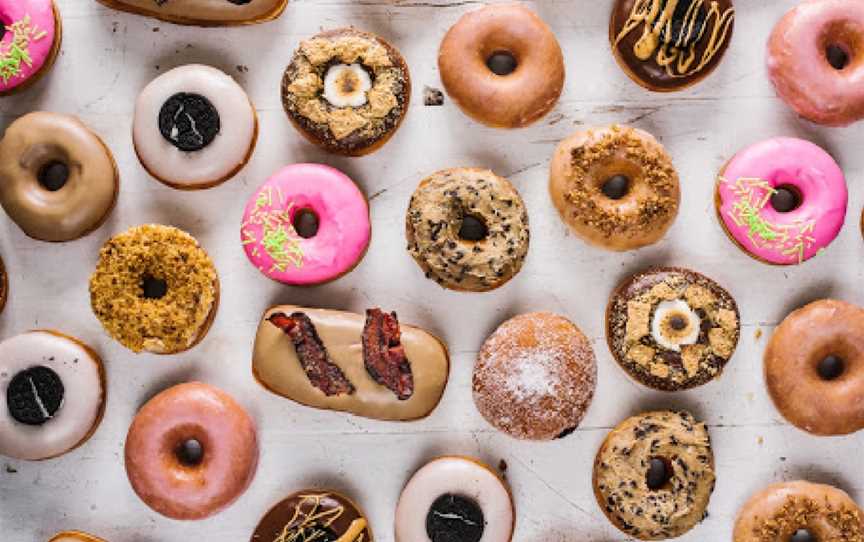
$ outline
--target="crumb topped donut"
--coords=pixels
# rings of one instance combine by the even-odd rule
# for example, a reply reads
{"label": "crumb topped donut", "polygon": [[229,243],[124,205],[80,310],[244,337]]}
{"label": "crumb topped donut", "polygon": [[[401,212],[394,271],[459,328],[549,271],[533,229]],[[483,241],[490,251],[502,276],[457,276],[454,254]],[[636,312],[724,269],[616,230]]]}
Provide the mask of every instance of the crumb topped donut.
{"label": "crumb topped donut", "polygon": [[706,424],[697,421],[687,412],[660,411],[647,413],[632,417],[619,424],[606,438],[596,456],[593,475],[593,485],[598,504],[612,524],[626,534],[641,540],[662,540],[679,537],[689,531],[704,519],[715,482],[714,457]]}
{"label": "crumb topped donut", "polygon": [[677,216],[680,200],[679,178],[670,158],[660,143],[648,133],[634,128],[615,125],[577,132],[561,142],[554,153],[550,169],[550,196],[562,219],[579,237],[593,245],[610,250],[621,251],[631,250],[656,243],[665,235]]}
{"label": "crumb topped donut", "polygon": [[143,15],[178,24],[205,26],[228,26],[254,24],[272,20],[280,16],[287,5],[288,0],[97,0],[103,4],[114,9]]}
{"label": "crumb topped donut", "polygon": [[0,97],[17,93],[28,88],[37,81],[52,67],[59,51],[62,39],[62,24],[59,12],[53,0],[0,0],[0,17],[4,32],[0,33]]}
{"label": "crumb topped donut", "polygon": [[411,198],[406,217],[406,234],[409,252],[427,276],[446,288],[462,291],[483,292],[500,287],[512,278],[521,268],[529,247],[529,230],[527,210],[516,188],[506,179],[484,168],[454,168],[437,172],[421,181]]}
{"label": "crumb topped donut", "polygon": [[192,236],[176,228],[159,225],[142,225],[110,238],[102,248],[96,270],[90,278],[91,304],[94,312],[107,332],[122,345],[136,353],[144,351],[159,354],[173,354],[187,350],[202,340],[215,316],[219,295],[219,285],[215,267],[207,254]]}
{"label": "crumb topped donut", "polygon": [[310,489],[294,493],[275,505],[260,521],[251,538],[251,542],[303,542],[307,541],[360,542],[373,542],[374,540],[369,522],[359,507],[348,498],[336,492]]}
{"label": "crumb topped donut", "polygon": [[373,34],[348,28],[343,28],[324,32],[302,42],[285,72],[282,83],[282,99],[284,108],[294,126],[310,141],[333,153],[355,156],[371,153],[385,144],[396,131],[408,110],[411,91],[410,76],[406,62],[397,49],[382,38]]}

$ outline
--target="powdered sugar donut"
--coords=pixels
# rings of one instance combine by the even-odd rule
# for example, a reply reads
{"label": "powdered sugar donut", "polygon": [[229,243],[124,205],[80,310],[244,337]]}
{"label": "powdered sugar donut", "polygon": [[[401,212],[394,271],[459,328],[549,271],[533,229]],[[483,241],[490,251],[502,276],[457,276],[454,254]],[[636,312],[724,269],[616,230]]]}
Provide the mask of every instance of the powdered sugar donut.
{"label": "powdered sugar donut", "polygon": [[0,39],[0,96],[11,94],[27,88],[52,66],[60,48],[62,29],[59,13],[52,0],[0,0],[0,22],[5,27],[5,32]]}

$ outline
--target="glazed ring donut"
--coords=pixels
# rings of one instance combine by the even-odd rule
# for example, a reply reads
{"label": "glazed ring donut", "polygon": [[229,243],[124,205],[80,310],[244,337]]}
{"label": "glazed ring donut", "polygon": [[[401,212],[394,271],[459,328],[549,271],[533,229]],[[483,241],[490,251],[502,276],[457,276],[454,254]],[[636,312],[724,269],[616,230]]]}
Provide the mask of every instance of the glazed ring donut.
{"label": "glazed ring donut", "polygon": [[442,81],[448,94],[467,116],[488,126],[504,128],[517,128],[531,124],[546,115],[558,101],[563,88],[565,73],[563,57],[559,43],[550,28],[534,12],[518,3],[488,6],[464,15],[449,30],[440,45],[438,63]]}
{"label": "glazed ring donut", "polygon": [[614,526],[629,536],[642,540],[661,540],[679,537],[689,531],[704,519],[715,482],[714,458],[706,425],[697,421],[687,412],[660,411],[647,413],[629,418],[617,426],[606,438],[596,456],[593,474],[593,486],[598,505]]}
{"label": "glazed ring donut", "polygon": [[275,505],[260,521],[251,538],[252,542],[302,542],[306,541],[361,542],[373,542],[374,540],[369,522],[357,505],[346,497],[335,492],[310,489],[294,493]]}
{"label": "glazed ring donut", "polygon": [[96,431],[103,414],[106,394],[104,369],[100,357],[84,343],[55,331],[39,330],[17,335],[0,343],[0,455],[26,460],[42,460],[60,456],[80,446]]}
{"label": "glazed ring donut", "polygon": [[119,174],[110,151],[100,138],[75,117],[48,112],[34,112],[19,118],[8,127],[0,144],[0,203],[13,221],[30,237],[45,241],[70,241],[84,236],[96,229],[103,223],[114,206],[119,186]]}
{"label": "glazed ring donut", "polygon": [[53,65],[61,46],[62,36],[62,23],[59,11],[53,0],[0,0],[0,19],[6,30],[0,41],[0,96],[8,96],[28,88],[42,77]]}
{"label": "glazed ring donut", "polygon": [[104,540],[89,534],[79,531],[64,531],[57,534],[48,541],[51,542],[105,542]]}
{"label": "glazed ring donut", "polygon": [[641,130],[622,126],[613,126],[577,132],[561,142],[554,153],[550,168],[550,196],[562,219],[580,238],[593,245],[609,250],[622,251],[631,250],[656,243],[665,235],[677,216],[680,200],[679,178],[670,158],[662,146],[653,136]]}
{"label": "glazed ring donut", "polygon": [[751,542],[799,540],[850,542],[864,539],[864,514],[845,491],[828,485],[811,483],[804,480],[773,484],[752,496],[738,513],[733,535],[733,542]]}
{"label": "glazed ring donut", "polygon": [[234,502],[248,487],[255,473],[258,460],[258,444],[254,422],[243,408],[228,393],[207,384],[194,382],[175,386],[160,393],[144,405],[133,420],[125,442],[125,467],[130,482],[137,495],[153,510],[172,519],[201,519],[214,515]]}
{"label": "glazed ring donut", "polygon": [[395,517],[395,542],[448,541],[471,542],[509,542],[512,538],[515,521],[515,514],[510,490],[502,479],[488,467],[478,460],[466,457],[444,456],[431,461],[415,473],[405,487],[398,501]]}
{"label": "glazed ring donut", "polygon": [[174,23],[201,26],[230,26],[251,24],[265,22],[278,18],[287,6],[288,0],[184,0],[180,1],[150,0],[98,0],[103,4],[114,9],[143,15]]}
{"label": "glazed ring donut", "polygon": [[459,291],[488,291],[504,285],[521,269],[529,247],[529,228],[527,210],[516,188],[506,179],[486,169],[474,168],[454,168],[437,172],[421,181],[411,198],[406,217],[406,234],[409,252],[427,276],[446,288]]}
{"label": "glazed ring donut", "polygon": [[764,368],[766,385],[774,403],[784,418],[801,429],[817,435],[845,435],[864,429],[864,403],[860,400],[864,392],[864,309],[841,301],[831,300],[819,300],[789,314],[776,329],[764,354]]}
{"label": "glazed ring donut", "polygon": [[136,353],[144,351],[156,354],[175,354],[189,349],[204,338],[215,316],[219,298],[219,286],[217,272],[209,257],[192,236],[176,228],[158,225],[142,225],[110,238],[102,248],[96,270],[90,280],[91,305],[95,314],[109,334],[124,346]]}
{"label": "glazed ring donut", "polygon": [[257,115],[245,91],[228,74],[209,66],[193,64],[172,69],[156,78],[143,89],[136,101],[133,122],[133,141],[137,155],[142,165],[154,178],[173,188],[185,190],[206,189],[217,185],[235,176],[249,160],[255,147],[258,133]]}

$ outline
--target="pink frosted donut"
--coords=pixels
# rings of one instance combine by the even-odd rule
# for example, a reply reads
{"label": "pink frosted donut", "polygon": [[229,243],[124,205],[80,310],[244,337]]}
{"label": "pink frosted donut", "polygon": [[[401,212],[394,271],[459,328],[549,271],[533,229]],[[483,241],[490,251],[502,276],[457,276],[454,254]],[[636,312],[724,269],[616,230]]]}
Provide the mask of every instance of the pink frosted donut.
{"label": "pink frosted donut", "polygon": [[61,28],[59,15],[52,0],[0,0],[0,22],[5,30],[0,41],[0,95],[6,95],[22,89],[34,81],[53,64],[61,41]]}
{"label": "pink frosted donut", "polygon": [[771,264],[786,265],[798,264],[818,254],[836,238],[845,220],[848,195],[843,171],[830,155],[815,144],[796,138],[776,138],[757,143],[737,153],[721,170],[716,186],[715,203],[720,221],[730,238],[743,250],[755,258]]}
{"label": "pink frosted donut", "polygon": [[314,164],[295,164],[283,168],[265,182],[249,201],[246,207],[241,228],[241,241],[247,256],[254,266],[271,279],[293,285],[314,285],[333,280],[353,269],[365,253],[370,240],[371,230],[367,200],[351,179],[341,172],[329,166]]}
{"label": "pink frosted donut", "polygon": [[845,126],[864,117],[864,20],[864,3],[860,0],[807,0],[786,14],[774,29],[769,39],[767,61],[769,75],[780,97],[801,116],[816,123],[832,126]]}
{"label": "pink frosted donut", "polygon": [[258,459],[258,448],[255,425],[245,410],[226,393],[206,384],[193,382],[178,385],[163,391],[144,405],[134,419],[127,436],[125,448],[125,462],[127,474],[134,491],[153,510],[170,518],[188,520],[208,517],[227,507],[245,491],[254,476]]}

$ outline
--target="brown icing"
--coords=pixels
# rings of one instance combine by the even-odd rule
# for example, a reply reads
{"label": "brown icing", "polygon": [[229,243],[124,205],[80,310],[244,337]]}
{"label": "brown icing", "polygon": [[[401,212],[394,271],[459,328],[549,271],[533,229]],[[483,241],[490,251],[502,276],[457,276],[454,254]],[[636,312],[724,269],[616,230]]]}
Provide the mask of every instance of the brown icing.
{"label": "brown icing", "polygon": [[312,490],[304,490],[291,495],[272,508],[260,521],[251,538],[251,542],[314,542],[320,540],[332,540],[336,542],[373,542],[373,537],[368,521],[354,503],[345,497],[336,493]]}
{"label": "brown icing", "polygon": [[287,0],[252,0],[245,4],[236,3],[228,0],[99,0],[102,4],[115,9],[145,15],[168,21],[184,24],[209,25],[228,25],[247,24],[267,21],[279,17],[287,4]]}

